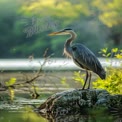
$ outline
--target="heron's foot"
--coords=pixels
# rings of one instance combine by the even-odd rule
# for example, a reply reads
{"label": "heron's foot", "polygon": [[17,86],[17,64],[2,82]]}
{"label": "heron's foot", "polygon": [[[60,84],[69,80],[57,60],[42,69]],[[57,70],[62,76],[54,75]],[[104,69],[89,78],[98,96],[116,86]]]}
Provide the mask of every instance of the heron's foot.
{"label": "heron's foot", "polygon": [[92,88],[89,87],[87,88],[82,88],[82,90],[90,90]]}
{"label": "heron's foot", "polygon": [[83,90],[85,90],[84,86],[82,89]]}
{"label": "heron's foot", "polygon": [[84,90],[91,90],[87,88],[88,89],[81,89]]}

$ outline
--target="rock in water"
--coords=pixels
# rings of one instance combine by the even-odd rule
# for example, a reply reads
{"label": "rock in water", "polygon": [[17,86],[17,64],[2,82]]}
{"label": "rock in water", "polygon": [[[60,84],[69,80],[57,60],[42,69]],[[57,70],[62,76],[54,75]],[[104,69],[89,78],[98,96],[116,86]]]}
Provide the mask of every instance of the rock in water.
{"label": "rock in water", "polygon": [[84,111],[86,109],[91,108],[95,106],[107,106],[110,96],[110,94],[105,90],[88,89],[88,90],[77,89],[73,89],[73,90],[66,91],[58,93],[55,94],[50,97],[42,104],[41,104],[39,108],[38,108],[40,113],[53,116],[61,115],[72,114]]}

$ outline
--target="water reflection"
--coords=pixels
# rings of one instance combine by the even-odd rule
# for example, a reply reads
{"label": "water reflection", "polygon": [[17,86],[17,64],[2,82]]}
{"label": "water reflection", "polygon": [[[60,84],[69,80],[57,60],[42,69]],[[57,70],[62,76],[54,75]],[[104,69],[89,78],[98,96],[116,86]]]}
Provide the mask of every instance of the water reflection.
{"label": "water reflection", "polygon": [[75,114],[63,116],[56,116],[56,117],[44,115],[40,114],[40,116],[45,118],[49,121],[47,122],[122,122],[122,118],[115,117],[107,113],[101,114],[97,113],[99,114],[85,115],[82,114],[78,113],[80,114]]}
{"label": "water reflection", "polygon": [[41,117],[34,112],[28,110],[26,111],[27,110],[15,111],[2,111],[4,110],[0,111],[0,122],[48,122],[48,120],[42,117]]}
{"label": "water reflection", "polygon": [[34,111],[32,107],[26,107],[23,109],[18,111],[8,110],[1,110],[0,113],[0,122],[122,122],[122,116],[118,117],[117,116],[115,117],[108,113],[101,113],[103,114],[96,112],[89,115],[88,114],[84,114],[84,115],[79,113],[75,114],[67,115],[63,116],[57,115],[56,117],[49,115],[39,114],[39,113]]}

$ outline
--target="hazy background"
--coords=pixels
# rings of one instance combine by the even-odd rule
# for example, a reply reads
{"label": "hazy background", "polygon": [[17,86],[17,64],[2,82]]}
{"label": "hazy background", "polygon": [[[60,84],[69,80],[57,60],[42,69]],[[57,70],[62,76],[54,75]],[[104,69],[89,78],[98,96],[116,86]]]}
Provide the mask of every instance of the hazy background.
{"label": "hazy background", "polygon": [[0,58],[28,58],[28,56],[32,55],[36,58],[42,57],[44,52],[46,48],[49,48],[49,53],[55,53],[54,57],[62,57],[63,48],[64,42],[68,36],[64,36],[48,37],[48,33],[59,30],[65,28],[70,28],[74,29],[78,36],[76,41],[84,44],[94,52],[99,57],[98,51],[99,53],[100,49],[106,47],[110,49],[114,47],[122,48],[122,0],[64,0],[0,0]]}

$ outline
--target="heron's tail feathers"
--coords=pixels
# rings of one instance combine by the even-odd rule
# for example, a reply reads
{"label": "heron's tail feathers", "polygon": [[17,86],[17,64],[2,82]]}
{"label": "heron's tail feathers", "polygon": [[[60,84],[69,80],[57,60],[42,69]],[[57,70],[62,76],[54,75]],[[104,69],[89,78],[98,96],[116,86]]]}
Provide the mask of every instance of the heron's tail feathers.
{"label": "heron's tail feathers", "polygon": [[105,79],[106,77],[106,73],[103,69],[102,71],[97,74],[99,75],[101,79]]}

